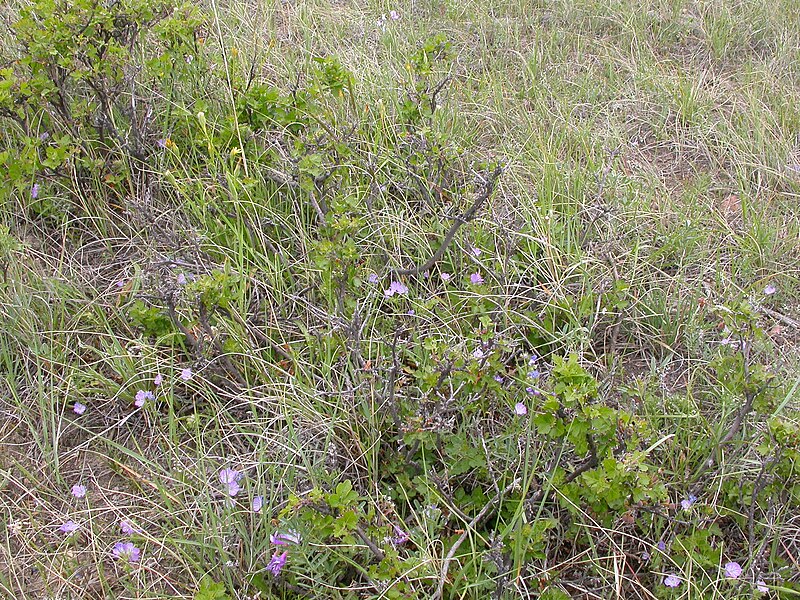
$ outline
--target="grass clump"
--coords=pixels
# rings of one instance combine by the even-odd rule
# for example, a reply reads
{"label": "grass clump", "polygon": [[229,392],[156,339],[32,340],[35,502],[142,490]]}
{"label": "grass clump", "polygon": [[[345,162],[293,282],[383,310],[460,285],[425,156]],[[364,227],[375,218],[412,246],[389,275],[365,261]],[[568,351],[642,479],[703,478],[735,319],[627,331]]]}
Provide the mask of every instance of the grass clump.
{"label": "grass clump", "polygon": [[4,421],[0,427],[0,590],[9,597],[132,598],[354,598],[789,597],[798,592],[798,310],[798,128],[795,54],[800,28],[789,3],[619,2],[372,4],[281,3],[18,0],[2,12],[8,26],[0,39],[0,364]]}

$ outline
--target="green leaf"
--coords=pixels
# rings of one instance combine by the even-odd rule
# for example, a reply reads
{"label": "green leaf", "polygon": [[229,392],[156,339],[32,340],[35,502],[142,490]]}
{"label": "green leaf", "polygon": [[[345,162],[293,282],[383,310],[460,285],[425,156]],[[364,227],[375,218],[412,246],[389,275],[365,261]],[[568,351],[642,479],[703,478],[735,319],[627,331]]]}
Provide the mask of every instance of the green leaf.
{"label": "green leaf", "polygon": [[194,600],[230,600],[231,597],[227,594],[224,584],[213,581],[209,576],[205,576],[202,580],[199,587],[194,596]]}

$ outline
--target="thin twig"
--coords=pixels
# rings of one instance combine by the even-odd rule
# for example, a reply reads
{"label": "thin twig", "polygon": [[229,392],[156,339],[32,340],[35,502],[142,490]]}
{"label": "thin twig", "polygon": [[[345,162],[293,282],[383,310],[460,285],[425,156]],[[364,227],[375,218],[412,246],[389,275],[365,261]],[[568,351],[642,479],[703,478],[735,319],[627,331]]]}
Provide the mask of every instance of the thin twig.
{"label": "thin twig", "polygon": [[275,342],[253,325],[249,325],[237,312],[227,308],[223,308],[227,315],[235,319],[247,332],[252,334],[256,339],[258,341],[269,346],[271,350],[278,354],[291,363],[293,363],[295,359],[287,352]]}
{"label": "thin twig", "polygon": [[[595,467],[599,464],[599,460],[596,443],[592,434],[587,432],[586,436],[589,452],[589,454],[583,462],[579,465],[564,478],[563,485],[569,484],[582,474]],[[542,486],[534,495],[531,499],[526,501],[528,505],[533,506],[543,501],[548,491],[546,487]],[[567,419],[564,413],[563,419]],[[564,412],[560,408],[560,412]]]}
{"label": "thin twig", "polygon": [[448,247],[452,242],[459,228],[464,224],[472,220],[478,211],[490,197],[502,172],[502,168],[500,166],[490,173],[485,181],[481,192],[470,207],[461,215],[457,217],[445,235],[441,244],[431,258],[421,265],[408,269],[401,269],[393,271],[397,275],[415,275],[429,270],[441,259]]}
{"label": "thin twig", "polygon": [[379,547],[369,538],[360,525],[356,525],[354,531],[361,540],[370,550],[378,561],[382,561],[385,555]]}
{"label": "thin twig", "polygon": [[482,508],[480,512],[468,523],[460,537],[455,542],[451,547],[443,563],[440,573],[438,587],[431,600],[439,600],[442,596],[450,564],[460,546],[466,539],[470,533],[482,520],[488,516],[494,507],[504,495],[508,493],[519,485],[521,479],[517,478],[508,485]]}
{"label": "thin twig", "polygon": [[760,306],[758,310],[759,310],[765,314],[772,317],[788,326],[792,327],[796,329],[800,329],[800,322],[780,313],[769,308],[764,306]]}

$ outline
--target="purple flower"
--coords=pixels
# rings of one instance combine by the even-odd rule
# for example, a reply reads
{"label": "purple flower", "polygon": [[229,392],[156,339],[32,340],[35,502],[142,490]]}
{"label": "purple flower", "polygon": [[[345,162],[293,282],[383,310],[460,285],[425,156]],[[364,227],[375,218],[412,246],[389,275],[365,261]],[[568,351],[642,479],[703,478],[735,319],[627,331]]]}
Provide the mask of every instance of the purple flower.
{"label": "purple flower", "polygon": [[693,504],[697,501],[697,497],[695,495],[691,494],[685,499],[681,500],[681,505],[684,510],[689,510]]}
{"label": "purple flower", "polygon": [[299,533],[293,530],[289,530],[285,533],[270,534],[270,542],[275,545],[279,546],[283,546],[291,544],[299,544],[302,539]]}
{"label": "purple flower", "polygon": [[518,402],[515,406],[514,410],[516,415],[521,416],[523,416],[527,414],[527,408],[525,404],[521,402]]}
{"label": "purple flower", "polygon": [[193,374],[192,369],[190,368],[186,368],[182,370],[180,374],[180,378],[184,381],[188,381],[192,378]]}
{"label": "purple flower", "polygon": [[526,392],[531,395],[538,396],[541,392],[533,387],[529,386],[527,387],[526,388]]}
{"label": "purple flower", "polygon": [[60,531],[64,533],[70,534],[74,532],[81,527],[76,523],[72,520],[68,520],[58,528]]}
{"label": "purple flower", "polygon": [[288,556],[288,551],[284,551],[281,555],[276,551],[267,565],[266,570],[270,572],[277,577],[286,564]]}
{"label": "purple flower", "polygon": [[741,575],[743,571],[741,565],[737,562],[729,562],[724,565],[724,573],[726,577],[734,579],[738,579]]}
{"label": "purple flower", "polygon": [[681,583],[681,578],[675,574],[670,574],[664,578],[663,582],[665,586],[669,587],[674,588],[678,587]]}
{"label": "purple flower", "polygon": [[371,273],[368,277],[367,279],[368,283],[373,284],[378,284],[380,280],[379,276],[375,273]]}
{"label": "purple flower", "polygon": [[416,314],[414,309],[410,309],[407,311],[407,315],[412,316],[414,316]]}
{"label": "purple flower", "polygon": [[408,287],[401,283],[402,282],[392,281],[389,288],[384,291],[385,297],[391,297],[396,294],[400,295],[404,295],[408,293]]}
{"label": "purple flower", "polygon": [[504,378],[500,375],[498,374],[494,376],[494,379],[497,383],[502,384],[504,383]]}
{"label": "purple flower", "polygon": [[184,273],[180,273],[177,277],[176,281],[178,285],[186,285],[187,283],[187,278],[185,274]]}
{"label": "purple flower", "polygon": [[536,380],[540,377],[540,373],[537,369],[532,371],[528,373],[528,378],[532,380]]}
{"label": "purple flower", "polygon": [[764,292],[765,295],[772,295],[776,293],[777,289],[773,284],[770,284],[765,287]]}
{"label": "purple flower", "polygon": [[485,281],[484,280],[480,273],[477,272],[470,275],[470,282],[475,285],[481,284]]}
{"label": "purple flower", "polygon": [[44,141],[48,140],[50,136],[49,132],[45,132],[47,131],[43,132],[39,135],[39,137],[40,141]]}
{"label": "purple flower", "polygon": [[135,403],[134,401],[135,406],[140,408],[144,405],[147,400],[154,400],[154,394],[150,391],[138,390],[135,396]]}
{"label": "purple flower", "polygon": [[478,257],[482,254],[482,250],[480,248],[474,247],[471,249],[471,253],[476,257]]}
{"label": "purple flower", "polygon": [[126,560],[131,563],[139,562],[141,551],[131,542],[126,542],[120,541],[115,544],[112,550],[112,554],[116,559]]}
{"label": "purple flower", "polygon": [[769,590],[769,588],[765,582],[761,579],[759,579],[756,583],[756,587],[759,593],[767,593]]}
{"label": "purple flower", "polygon": [[531,354],[528,360],[528,364],[531,366],[535,365],[537,363],[538,359],[537,355],[535,354]]}
{"label": "purple flower", "polygon": [[157,146],[161,149],[165,149],[167,146],[167,140],[164,138],[160,139],[159,138],[156,142]]}
{"label": "purple flower", "polygon": [[71,489],[71,494],[76,498],[82,498],[87,494],[87,489],[84,485],[78,484],[74,484]]}
{"label": "purple flower", "polygon": [[485,357],[485,353],[484,352],[481,348],[477,348],[477,349],[473,351],[472,356],[474,359],[479,360],[483,359]]}
{"label": "purple flower", "polygon": [[73,412],[78,415],[83,415],[86,410],[87,407],[83,404],[79,402],[75,402],[73,408]]}
{"label": "purple flower", "polygon": [[664,541],[660,539],[656,546],[658,550],[662,551],[663,553],[666,549],[666,545]]}
{"label": "purple flower", "polygon": [[394,10],[391,10],[389,14],[390,18],[395,21],[400,19],[400,16],[398,12]]}
{"label": "purple flower", "polygon": [[32,187],[30,192],[31,198],[35,199],[38,198],[40,188],[38,183],[34,183]]}
{"label": "purple flower", "polygon": [[129,522],[125,520],[120,520],[119,525],[121,532],[126,535],[131,535],[140,531],[136,528]]}
{"label": "purple flower", "polygon": [[154,379],[153,382],[155,386],[160,386],[163,382],[163,377],[161,374],[157,374]]}
{"label": "purple flower", "polygon": [[452,276],[450,273],[444,272],[440,274],[440,279],[441,277],[442,281],[446,282],[450,280]]}
{"label": "purple flower", "polygon": [[643,551],[641,555],[641,559],[644,561],[649,561],[651,557],[651,556],[647,551]]}
{"label": "purple flower", "polygon": [[262,510],[263,504],[263,496],[258,495],[253,498],[251,506],[253,512],[258,513]]}
{"label": "purple flower", "polygon": [[242,476],[242,473],[233,469],[226,468],[219,471],[218,477],[220,482],[227,486],[227,492],[230,497],[236,496],[241,489],[239,483],[238,483]]}
{"label": "purple flower", "polygon": [[236,470],[228,468],[225,468],[220,471],[218,475],[220,482],[224,484],[228,484],[233,482],[238,481],[241,476],[240,472]]}
{"label": "purple flower", "polygon": [[391,538],[391,543],[396,546],[402,545],[410,539],[410,535],[406,532],[396,525],[394,525],[395,537]]}

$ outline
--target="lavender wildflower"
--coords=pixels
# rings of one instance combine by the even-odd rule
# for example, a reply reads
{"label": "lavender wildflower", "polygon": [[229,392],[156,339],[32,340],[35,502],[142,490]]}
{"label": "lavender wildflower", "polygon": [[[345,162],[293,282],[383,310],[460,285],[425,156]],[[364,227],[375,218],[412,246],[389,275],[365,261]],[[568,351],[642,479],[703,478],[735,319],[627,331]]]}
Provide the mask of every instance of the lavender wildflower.
{"label": "lavender wildflower", "polygon": [[134,527],[131,523],[125,520],[120,520],[119,525],[121,532],[126,535],[131,535],[140,531]]}
{"label": "lavender wildflower", "polygon": [[385,290],[384,293],[386,297],[391,297],[396,294],[401,295],[406,295],[409,291],[407,286],[397,281],[392,281],[388,289]]}
{"label": "lavender wildflower", "polygon": [[288,556],[288,551],[284,551],[280,556],[277,552],[274,554],[269,562],[266,567],[266,570],[272,573],[276,578],[280,573],[286,564]]}
{"label": "lavender wildflower", "polygon": [[484,280],[480,273],[476,272],[470,275],[470,282],[475,285],[481,284],[485,281]]}
{"label": "lavender wildflower", "polygon": [[440,274],[440,279],[441,277],[442,281],[446,282],[450,280],[452,276],[450,273],[444,272]]}
{"label": "lavender wildflower", "polygon": [[253,512],[258,513],[262,510],[263,504],[263,496],[258,495],[253,498],[251,506]]}
{"label": "lavender wildflower", "polygon": [[391,538],[392,545],[399,546],[404,544],[410,540],[410,534],[402,530],[398,525],[394,525],[395,537]]}
{"label": "lavender wildflower", "polygon": [[472,356],[474,359],[479,360],[484,359],[485,355],[484,351],[480,348],[475,348],[477,349],[473,351]]}
{"label": "lavender wildflower", "polygon": [[64,533],[70,534],[75,532],[76,530],[80,528],[80,525],[76,523],[72,520],[68,520],[59,527],[59,530]]}
{"label": "lavender wildflower", "polygon": [[154,394],[150,391],[139,390],[136,394],[134,403],[136,407],[140,408],[144,405],[146,401],[154,399]]}
{"label": "lavender wildflower", "polygon": [[478,257],[482,254],[482,250],[480,248],[474,247],[471,249],[471,253],[476,257]]}
{"label": "lavender wildflower", "polygon": [[83,404],[79,402],[76,401],[73,406],[73,412],[78,415],[83,415],[86,410],[87,407]]}
{"label": "lavender wildflower", "polygon": [[691,494],[685,499],[681,500],[681,505],[684,510],[689,510],[693,504],[697,501],[697,497],[695,495]]}
{"label": "lavender wildflower", "polygon": [[766,295],[772,295],[776,293],[777,289],[773,284],[768,284],[765,288],[763,293]]}
{"label": "lavender wildflower", "polygon": [[76,498],[82,498],[86,495],[87,491],[86,486],[79,484],[74,484],[71,489],[71,494]]}
{"label": "lavender wildflower", "polygon": [[515,405],[515,406],[514,410],[516,415],[521,416],[527,415],[527,408],[525,404],[521,402],[520,402]]}
{"label": "lavender wildflower", "polygon": [[126,560],[130,563],[134,563],[139,561],[141,552],[132,542],[124,542],[120,541],[115,544],[112,550],[112,555],[118,559]]}
{"label": "lavender wildflower", "polygon": [[663,553],[666,549],[666,545],[664,541],[660,539],[656,546],[658,550],[662,551]]}
{"label": "lavender wildflower", "polygon": [[743,571],[741,565],[737,562],[729,562],[724,565],[724,573],[727,578],[738,579],[741,575]]}
{"label": "lavender wildflower", "polygon": [[767,593],[769,590],[769,588],[762,578],[756,581],[756,587],[758,592],[763,593]]}
{"label": "lavender wildflower", "polygon": [[663,582],[665,586],[669,587],[674,588],[678,587],[681,583],[681,578],[675,574],[670,574],[664,578]]}
{"label": "lavender wildflower", "polygon": [[163,382],[163,377],[161,374],[157,374],[154,379],[153,382],[155,386],[160,386]]}
{"label": "lavender wildflower", "polygon": [[502,384],[504,383],[504,378],[500,375],[498,374],[493,377],[493,378],[497,383]]}
{"label": "lavender wildflower", "polygon": [[400,16],[398,12],[394,10],[391,10],[389,14],[390,19],[395,21],[400,19]]}
{"label": "lavender wildflower", "polygon": [[231,498],[237,495],[241,488],[239,482],[242,476],[241,472],[233,469],[226,468],[221,470],[218,475],[219,481],[223,484],[227,486],[227,493]]}
{"label": "lavender wildflower", "polygon": [[380,280],[379,276],[375,273],[371,273],[368,277],[367,279],[368,283],[373,284],[373,285],[378,284]]}
{"label": "lavender wildflower", "polygon": [[30,192],[31,198],[35,199],[38,198],[39,192],[40,187],[38,183],[34,183],[32,187]]}
{"label": "lavender wildflower", "polygon": [[192,378],[193,374],[192,369],[190,368],[186,368],[182,370],[180,374],[180,378],[184,381],[188,381]]}
{"label": "lavender wildflower", "polygon": [[293,530],[288,530],[287,532],[283,533],[270,534],[270,542],[277,546],[283,546],[291,544],[299,544],[302,539],[299,533]]}

